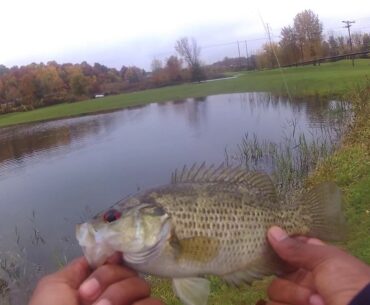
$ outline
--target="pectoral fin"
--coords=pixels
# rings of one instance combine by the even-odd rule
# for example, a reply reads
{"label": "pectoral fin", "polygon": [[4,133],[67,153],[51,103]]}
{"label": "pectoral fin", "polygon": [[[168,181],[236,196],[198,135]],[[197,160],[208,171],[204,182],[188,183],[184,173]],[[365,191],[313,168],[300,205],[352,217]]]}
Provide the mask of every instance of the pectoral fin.
{"label": "pectoral fin", "polygon": [[179,298],[184,305],[206,305],[210,291],[210,284],[208,280],[203,278],[191,277],[193,278],[177,278],[173,279],[173,288],[175,293]]}

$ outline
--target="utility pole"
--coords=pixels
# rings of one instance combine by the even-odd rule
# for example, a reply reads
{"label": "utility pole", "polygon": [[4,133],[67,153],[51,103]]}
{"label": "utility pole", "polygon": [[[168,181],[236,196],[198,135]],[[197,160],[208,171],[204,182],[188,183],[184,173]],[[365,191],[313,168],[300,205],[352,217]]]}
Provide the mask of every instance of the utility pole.
{"label": "utility pole", "polygon": [[246,59],[247,71],[248,69],[248,64],[249,56],[248,51],[247,40],[245,40],[246,55]]}
{"label": "utility pole", "polygon": [[[353,53],[353,49],[351,35],[350,28],[355,21],[350,21],[346,20],[348,21],[343,21],[341,22],[347,24],[343,27],[348,29],[349,40],[351,53]],[[351,56],[352,60],[352,65],[354,68],[354,58],[355,57]]]}
{"label": "utility pole", "polygon": [[240,50],[239,41],[237,41],[238,52],[239,58],[239,69],[241,66],[241,57]]}
{"label": "utility pole", "polygon": [[268,23],[266,23],[266,29],[267,33],[271,51],[271,68],[273,68],[274,55],[273,54],[273,48],[271,36],[270,31],[270,27]]}

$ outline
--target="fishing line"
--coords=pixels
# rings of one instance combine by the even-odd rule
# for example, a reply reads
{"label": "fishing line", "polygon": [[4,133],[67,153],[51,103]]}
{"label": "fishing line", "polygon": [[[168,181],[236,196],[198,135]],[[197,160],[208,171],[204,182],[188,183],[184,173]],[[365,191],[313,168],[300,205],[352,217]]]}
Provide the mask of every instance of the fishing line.
{"label": "fishing line", "polygon": [[266,34],[268,35],[268,39],[270,46],[270,47],[277,62],[279,71],[280,71],[284,84],[285,88],[287,92],[289,101],[292,102],[292,98],[288,85],[284,72],[283,68],[281,67],[280,62],[277,55],[274,47],[271,41],[271,36],[270,38],[269,30],[267,25],[264,21],[262,16],[259,10],[258,9],[258,14],[265,30]]}

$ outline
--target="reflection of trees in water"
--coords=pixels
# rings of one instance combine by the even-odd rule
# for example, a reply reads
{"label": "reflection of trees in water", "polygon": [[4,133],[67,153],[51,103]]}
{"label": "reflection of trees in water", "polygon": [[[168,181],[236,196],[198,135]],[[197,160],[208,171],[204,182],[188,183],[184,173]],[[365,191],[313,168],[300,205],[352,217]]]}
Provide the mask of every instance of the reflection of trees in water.
{"label": "reflection of trees in water", "polygon": [[327,123],[331,123],[331,118],[337,120],[338,116],[331,115],[331,113],[336,112],[337,114],[346,107],[344,103],[336,101],[332,101],[316,97],[295,98],[291,100],[286,97],[278,96],[267,93],[243,93],[239,94],[241,102],[248,102],[251,112],[254,112],[257,108],[259,112],[261,109],[265,110],[269,109],[278,110],[282,108],[289,108],[293,113],[297,115],[303,112],[305,113],[309,122],[314,124]]}
{"label": "reflection of trees in water", "polygon": [[189,104],[187,110],[187,117],[190,124],[194,126],[194,125],[198,126],[201,122],[206,120],[207,116],[207,107],[208,103],[206,103],[207,98],[205,97],[197,97],[199,98],[194,98]]}
{"label": "reflection of trees in water", "polygon": [[[69,146],[75,142],[81,142],[89,136],[105,135],[117,125],[135,120],[154,109],[146,105],[133,107],[119,112],[99,115],[92,117],[84,117],[24,126],[12,127],[0,130],[0,163],[9,160],[22,163],[25,156],[29,156],[42,151]],[[228,100],[232,102],[239,100],[242,106],[246,104],[249,111],[263,114],[261,110],[277,111],[283,108],[289,109],[295,114],[305,113],[311,127],[319,128],[321,123],[332,125],[338,124],[338,115],[330,115],[334,113],[338,113],[342,107],[342,103],[314,98],[295,99],[291,101],[285,97],[281,97],[266,93],[239,93],[235,94],[219,95],[215,97],[201,97],[178,100],[166,103],[158,103],[155,109],[163,115],[169,111],[187,119],[192,126],[197,126],[207,119],[207,105],[212,102],[213,98]]]}
{"label": "reflection of trees in water", "polygon": [[197,98],[192,98],[175,100],[170,102],[162,103],[158,104],[158,110],[161,114],[165,114],[169,112],[173,112],[180,117],[185,117],[191,126],[198,126],[200,122],[205,121],[207,114],[207,103],[205,103],[209,97],[195,97]]}
{"label": "reflection of trees in water", "polygon": [[0,131],[0,163],[9,160],[14,160],[14,162],[22,163],[24,158],[40,152],[71,145],[72,143],[80,141],[88,136],[95,136],[108,131],[112,128],[115,123],[114,116],[106,115],[102,115],[94,118],[84,118],[72,119],[54,122],[40,123],[35,125],[11,127]]}

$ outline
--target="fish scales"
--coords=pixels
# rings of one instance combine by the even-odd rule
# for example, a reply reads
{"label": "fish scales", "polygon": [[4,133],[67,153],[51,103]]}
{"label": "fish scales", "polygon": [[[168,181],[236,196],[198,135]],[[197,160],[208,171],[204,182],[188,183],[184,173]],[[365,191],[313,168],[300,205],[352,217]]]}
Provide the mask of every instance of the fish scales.
{"label": "fish scales", "polygon": [[[206,251],[210,255],[207,261],[202,254],[202,259],[198,259],[199,251],[194,251],[193,255],[187,251],[186,259],[180,257],[180,263],[198,267],[201,272],[210,272],[221,274],[245,267],[249,262],[254,260],[266,250],[266,229],[274,224],[280,224],[281,220],[279,206],[275,204],[275,211],[271,214],[271,207],[274,203],[270,202],[262,203],[254,202],[253,194],[239,192],[231,185],[227,183],[218,183],[212,184],[208,183],[201,185],[188,185],[166,188],[145,194],[140,200],[145,201],[155,202],[163,207],[171,216],[176,235],[179,240],[190,239],[197,237],[206,237],[214,243],[217,242],[218,247],[213,247],[217,254]],[[292,223],[292,227],[300,225],[297,218],[296,224]],[[190,241],[187,246],[191,246]]]}
{"label": "fish scales", "polygon": [[77,226],[76,236],[90,264],[95,267],[101,264],[114,252],[121,251],[126,264],[141,272],[172,278],[175,293],[185,305],[206,305],[209,292],[209,281],[203,277],[209,275],[217,275],[232,284],[250,283],[265,276],[279,272],[281,263],[268,244],[266,234],[269,227],[276,225],[283,227],[290,234],[305,234],[327,240],[337,240],[341,238],[344,220],[341,208],[341,194],[339,189],[334,183],[326,182],[308,191],[304,191],[294,204],[287,204],[278,198],[274,185],[268,175],[238,168],[207,166],[203,163],[190,169],[184,168],[179,172],[175,171],[170,184],[146,191],[126,199],[107,211],[99,214],[90,221]]}

